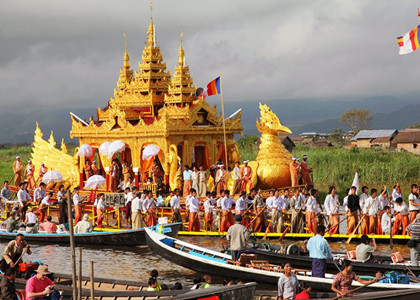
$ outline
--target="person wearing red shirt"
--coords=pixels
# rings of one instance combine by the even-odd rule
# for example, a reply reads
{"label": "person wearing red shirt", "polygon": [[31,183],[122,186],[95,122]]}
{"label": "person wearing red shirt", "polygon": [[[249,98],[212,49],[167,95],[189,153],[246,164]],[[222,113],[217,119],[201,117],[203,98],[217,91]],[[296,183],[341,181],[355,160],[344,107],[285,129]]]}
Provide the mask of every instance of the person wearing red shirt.
{"label": "person wearing red shirt", "polygon": [[48,270],[48,265],[40,265],[36,271],[37,273],[36,275],[27,280],[25,289],[26,295],[27,300],[41,299],[60,300],[60,293],[56,290],[54,290],[54,283],[45,275],[52,274]]}

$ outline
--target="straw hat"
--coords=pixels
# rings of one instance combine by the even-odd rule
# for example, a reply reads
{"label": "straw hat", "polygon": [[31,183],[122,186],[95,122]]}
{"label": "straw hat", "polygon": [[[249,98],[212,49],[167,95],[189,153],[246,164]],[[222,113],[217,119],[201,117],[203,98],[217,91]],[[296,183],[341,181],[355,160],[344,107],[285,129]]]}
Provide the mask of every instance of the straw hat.
{"label": "straw hat", "polygon": [[52,273],[48,271],[48,266],[46,265],[39,265],[39,266],[36,271],[38,273],[45,275],[51,274]]}

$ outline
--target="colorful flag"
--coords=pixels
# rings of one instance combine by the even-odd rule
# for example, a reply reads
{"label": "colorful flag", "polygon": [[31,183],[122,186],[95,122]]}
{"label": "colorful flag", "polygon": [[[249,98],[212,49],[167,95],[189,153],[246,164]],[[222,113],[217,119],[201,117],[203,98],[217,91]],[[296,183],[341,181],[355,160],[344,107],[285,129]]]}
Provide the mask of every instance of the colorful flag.
{"label": "colorful flag", "polygon": [[415,28],[411,31],[403,36],[401,36],[397,38],[399,47],[399,54],[402,55],[410,53],[414,51],[419,48],[420,48],[419,43],[420,45],[419,33],[418,33],[420,26],[419,24],[419,26]]}
{"label": "colorful flag", "polygon": [[221,93],[220,82],[220,76],[218,77],[209,83],[208,83],[206,92],[207,96],[209,96],[216,95]]}

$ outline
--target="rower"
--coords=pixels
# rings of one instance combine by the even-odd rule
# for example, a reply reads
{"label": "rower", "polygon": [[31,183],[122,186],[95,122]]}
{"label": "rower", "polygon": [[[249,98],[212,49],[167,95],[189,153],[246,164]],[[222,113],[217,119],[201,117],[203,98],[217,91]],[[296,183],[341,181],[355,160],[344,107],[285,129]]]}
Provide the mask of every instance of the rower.
{"label": "rower", "polygon": [[23,255],[24,251],[28,254],[29,254],[30,256],[31,252],[29,244],[25,241],[23,234],[17,234],[16,239],[8,243],[4,251],[4,253],[2,259],[0,263],[2,271],[3,271],[9,268],[15,268],[16,265],[21,262],[21,259]]}
{"label": "rower", "polygon": [[237,214],[236,216],[235,214],[235,224],[231,226],[228,230],[226,235],[226,239],[230,241],[230,247],[232,258],[232,260],[236,261],[238,252],[246,250],[247,244],[247,240],[249,239],[250,235],[250,234],[247,228],[241,224],[242,220],[242,216]]}

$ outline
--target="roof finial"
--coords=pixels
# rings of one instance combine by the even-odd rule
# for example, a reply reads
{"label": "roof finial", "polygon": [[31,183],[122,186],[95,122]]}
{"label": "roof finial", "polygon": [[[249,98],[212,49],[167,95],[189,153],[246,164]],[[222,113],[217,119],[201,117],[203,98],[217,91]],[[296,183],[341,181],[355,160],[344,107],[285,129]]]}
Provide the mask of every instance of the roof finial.
{"label": "roof finial", "polygon": [[183,67],[184,65],[184,60],[185,60],[183,47],[182,46],[183,33],[181,29],[180,38],[180,45],[179,52],[178,65]]}
{"label": "roof finial", "polygon": [[125,51],[127,51],[127,44],[126,33],[124,32],[123,34],[125,42]]}

